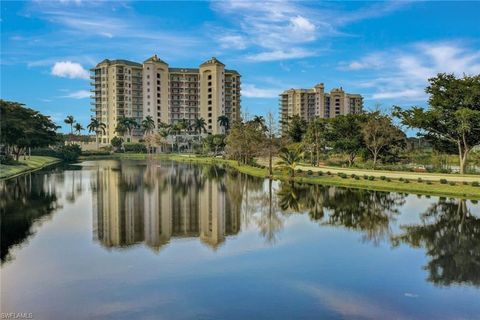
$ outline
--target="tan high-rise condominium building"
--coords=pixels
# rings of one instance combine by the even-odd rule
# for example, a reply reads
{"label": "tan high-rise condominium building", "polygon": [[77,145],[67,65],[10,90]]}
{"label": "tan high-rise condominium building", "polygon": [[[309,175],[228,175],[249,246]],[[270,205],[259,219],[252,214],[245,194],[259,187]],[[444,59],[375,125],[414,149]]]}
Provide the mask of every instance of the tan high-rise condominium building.
{"label": "tan high-rise condominium building", "polygon": [[143,80],[144,116],[151,116],[154,120],[157,128],[159,122],[171,124],[185,118],[191,124],[198,118],[204,118],[207,124],[207,132],[215,134],[224,133],[225,129],[218,123],[218,117],[224,115],[228,117],[231,122],[240,119],[240,75],[237,71],[225,69],[225,65],[214,58],[203,63],[197,68],[171,68],[155,55],[145,61],[143,65]]}
{"label": "tan high-rise condominium building", "polygon": [[[99,136],[101,144],[110,144],[111,139],[118,134],[115,130],[117,126],[117,121],[122,117],[134,118],[139,124],[142,120],[143,116],[142,89],[142,72],[143,68],[141,64],[125,60],[110,60],[106,59],[99,63],[95,68],[91,69],[92,89],[93,94],[92,97],[93,112],[95,112],[95,118],[106,125],[106,133]],[[142,135],[140,129],[133,129],[127,139],[135,139]]]}
{"label": "tan high-rise condominium building", "polygon": [[[119,134],[115,131],[120,117],[134,118],[139,125],[148,115],[152,117],[157,129],[160,123],[172,124],[182,119],[186,119],[191,124],[198,118],[205,119],[207,132],[213,134],[224,133],[225,129],[218,121],[218,117],[223,115],[228,117],[231,122],[240,119],[240,75],[237,71],[225,69],[225,65],[215,58],[209,60],[203,63],[197,68],[170,68],[168,64],[154,55],[142,64],[125,60],[104,60],[91,70],[93,99],[92,103],[96,118],[107,126],[105,135],[100,134],[100,143],[105,144],[110,144],[111,139]],[[127,134],[127,139],[138,140],[142,135],[141,129],[134,129],[131,134]]]}
{"label": "tan high-rise condominium building", "polygon": [[283,132],[288,125],[289,120],[293,115],[298,115],[303,119],[308,121],[314,117],[329,118],[333,118],[339,115],[354,113],[361,113],[363,106],[363,97],[359,94],[354,94],[346,93],[341,87],[332,89],[329,93],[325,92],[324,83],[319,83],[312,89],[289,89],[280,94],[280,110],[282,129]]}

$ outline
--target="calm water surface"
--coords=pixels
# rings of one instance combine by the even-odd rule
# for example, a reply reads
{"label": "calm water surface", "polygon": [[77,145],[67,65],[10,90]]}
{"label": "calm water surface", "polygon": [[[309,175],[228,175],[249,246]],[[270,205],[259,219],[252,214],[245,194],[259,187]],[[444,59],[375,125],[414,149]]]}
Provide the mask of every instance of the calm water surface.
{"label": "calm water surface", "polygon": [[339,188],[281,183],[246,176],[225,168],[158,161],[136,162],[107,160],[43,171],[13,179],[1,184],[1,312],[32,312],[34,319],[395,319],[480,319],[480,209],[478,203],[463,200]]}

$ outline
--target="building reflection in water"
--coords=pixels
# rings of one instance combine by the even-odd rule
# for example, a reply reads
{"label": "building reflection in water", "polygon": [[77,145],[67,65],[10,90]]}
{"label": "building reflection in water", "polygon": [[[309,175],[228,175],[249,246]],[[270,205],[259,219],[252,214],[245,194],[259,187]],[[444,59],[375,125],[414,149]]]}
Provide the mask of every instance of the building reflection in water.
{"label": "building reflection in water", "polygon": [[156,162],[148,163],[143,166],[131,165],[127,162],[105,161],[94,171],[92,179],[93,203],[93,226],[94,238],[107,248],[124,247],[143,242],[156,252],[173,238],[186,238],[197,237],[211,248],[215,249],[224,242],[226,236],[237,234],[240,230],[240,207],[241,199],[228,192],[227,185],[236,183],[221,168],[196,166],[187,164],[167,162]]}

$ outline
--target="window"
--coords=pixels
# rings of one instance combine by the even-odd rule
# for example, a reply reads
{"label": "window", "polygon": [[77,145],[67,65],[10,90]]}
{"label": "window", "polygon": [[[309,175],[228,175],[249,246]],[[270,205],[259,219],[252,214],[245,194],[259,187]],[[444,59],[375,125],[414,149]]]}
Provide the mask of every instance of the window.
{"label": "window", "polygon": [[157,79],[161,78],[160,77],[160,73],[157,73]]}
{"label": "window", "polygon": [[212,86],[212,82],[210,80],[208,83],[208,86]]}
{"label": "window", "polygon": [[212,79],[212,75],[208,75],[208,80],[211,80]]}
{"label": "window", "polygon": [[212,92],[212,88],[208,88],[208,92]]}
{"label": "window", "polygon": [[[212,123],[212,119],[208,119],[208,123]],[[211,128],[211,126],[208,127]]]}
{"label": "window", "polygon": [[210,100],[212,98],[212,94],[209,94],[208,97]]}
{"label": "window", "polygon": [[160,81],[158,79],[157,81],[157,85],[160,85]]}
{"label": "window", "polygon": [[212,113],[208,113],[208,117],[212,117]]}
{"label": "window", "polygon": [[212,105],[212,101],[210,99],[208,102],[208,105]]}

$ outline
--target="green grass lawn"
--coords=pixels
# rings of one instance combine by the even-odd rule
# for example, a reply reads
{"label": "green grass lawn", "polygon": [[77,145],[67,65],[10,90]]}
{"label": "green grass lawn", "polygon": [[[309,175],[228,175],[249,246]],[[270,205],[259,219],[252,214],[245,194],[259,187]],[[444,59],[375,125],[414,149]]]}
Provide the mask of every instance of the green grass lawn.
{"label": "green grass lawn", "polygon": [[[418,181],[418,174],[414,177],[405,179],[402,181],[396,177],[400,173],[405,177],[405,172],[386,171],[382,172],[387,178],[390,173],[396,176],[383,180],[377,176],[372,180],[364,179],[363,175],[357,175],[359,180],[352,178],[350,171],[346,178],[343,178],[334,173],[329,175],[324,172],[320,177],[316,171],[309,175],[305,169],[301,174],[297,174],[294,180],[298,182],[349,187],[374,190],[402,192],[418,194],[456,197],[480,200],[480,187],[473,186],[471,181],[464,185],[463,181],[448,181],[445,185],[437,181]],[[184,154],[157,154],[149,156],[145,154],[130,154],[117,154],[112,157],[120,159],[144,160],[150,157],[154,159],[163,159],[177,161],[201,163],[202,164],[225,164],[242,172],[253,176],[265,178],[268,177],[268,169],[239,164],[235,161],[220,158],[206,157]],[[287,181],[291,180],[287,173],[275,170],[273,178],[278,180]],[[441,176],[452,177],[457,175],[451,174],[439,175]],[[93,159],[88,157],[84,159]]]}
{"label": "green grass lawn", "polygon": [[31,156],[29,159],[23,160],[23,157],[20,157],[19,164],[15,165],[6,165],[0,164],[0,179],[9,178],[22,173],[25,172],[41,168],[54,163],[60,162],[61,160],[53,157],[43,156]]}

